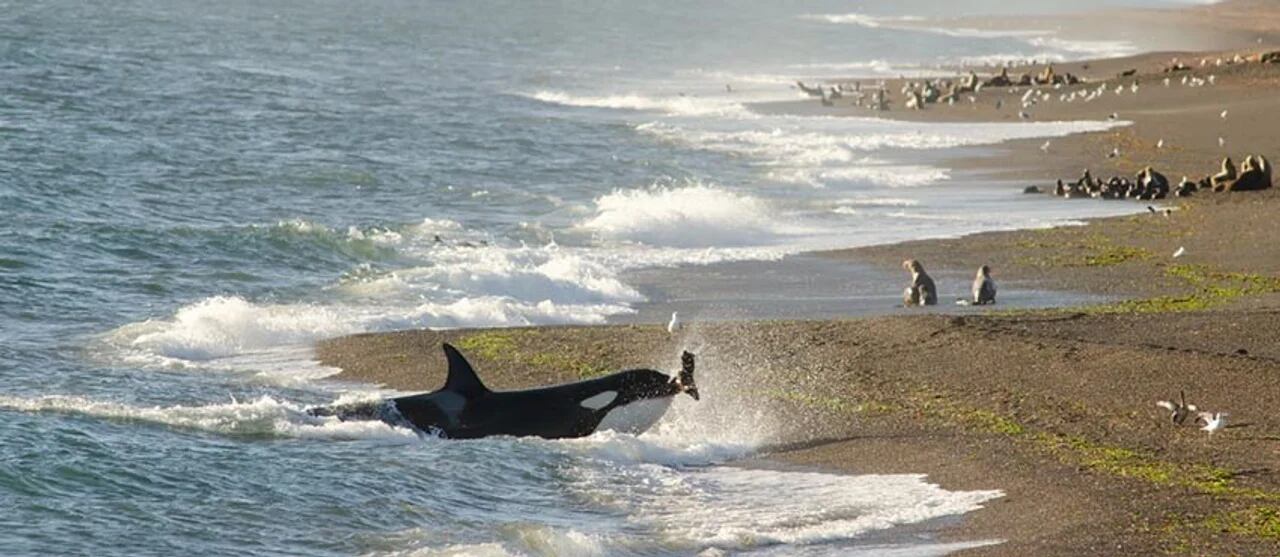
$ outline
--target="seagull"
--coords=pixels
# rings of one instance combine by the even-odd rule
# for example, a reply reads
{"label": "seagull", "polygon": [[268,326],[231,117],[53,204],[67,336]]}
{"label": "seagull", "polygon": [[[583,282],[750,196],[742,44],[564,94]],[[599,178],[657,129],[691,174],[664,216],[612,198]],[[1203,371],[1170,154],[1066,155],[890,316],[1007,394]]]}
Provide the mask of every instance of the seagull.
{"label": "seagull", "polygon": [[1172,257],[1174,258],[1178,258],[1183,256],[1186,252],[1185,247],[1180,247],[1173,253]]}
{"label": "seagull", "polygon": [[1019,117],[1024,120],[1028,120],[1030,119],[1030,115],[1024,111],[1020,111],[1019,113]]}
{"label": "seagull", "polygon": [[669,334],[673,334],[681,328],[681,324],[678,319],[678,312],[673,311],[671,318],[667,326],[667,331]]}
{"label": "seagull", "polygon": [[1229,414],[1224,412],[1206,412],[1198,412],[1196,421],[1202,421],[1206,424],[1200,429],[1211,435],[1215,432],[1225,427]]}
{"label": "seagull", "polygon": [[1228,114],[1228,110],[1226,110],[1224,109],[1220,114],[1220,118],[1225,119],[1227,118]]}
{"label": "seagull", "polygon": [[1108,154],[1108,158],[1116,158],[1120,156],[1120,152],[1117,146]]}
{"label": "seagull", "polygon": [[1224,138],[1220,136],[1218,139],[1218,143],[1219,147],[1223,147],[1225,144],[1225,140]]}
{"label": "seagull", "polygon": [[1163,86],[1165,87],[1169,87],[1170,85],[1170,78],[1167,78],[1167,77],[1163,79]]}
{"label": "seagull", "polygon": [[1177,425],[1183,424],[1189,413],[1198,411],[1197,407],[1192,404],[1187,404],[1185,400],[1185,392],[1180,390],[1178,402],[1162,400],[1156,402],[1156,406],[1170,411],[1170,416],[1171,422]]}
{"label": "seagull", "polygon": [[1130,90],[1133,94],[1137,94],[1138,90],[1139,90],[1139,86],[1137,82],[1135,82],[1131,85]]}
{"label": "seagull", "polygon": [[1164,145],[1164,141],[1161,137],[1156,144],[1156,148],[1158,149],[1162,149]]}
{"label": "seagull", "polygon": [[1113,121],[1117,119],[1118,119],[1118,114],[1113,112],[1108,116],[1108,120],[1112,120]]}
{"label": "seagull", "polygon": [[1210,85],[1214,85],[1216,80],[1216,75],[1210,74],[1207,78],[1208,82]]}
{"label": "seagull", "polygon": [[1040,146],[1040,150],[1047,153],[1050,147],[1051,143],[1051,141],[1047,140]]}

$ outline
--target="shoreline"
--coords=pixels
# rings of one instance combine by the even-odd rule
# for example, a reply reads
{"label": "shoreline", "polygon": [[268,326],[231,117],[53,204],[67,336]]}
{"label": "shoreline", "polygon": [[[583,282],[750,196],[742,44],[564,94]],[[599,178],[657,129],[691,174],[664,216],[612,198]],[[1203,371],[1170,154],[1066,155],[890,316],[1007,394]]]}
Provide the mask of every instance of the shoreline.
{"label": "shoreline", "polygon": [[[400,390],[432,390],[443,380],[443,360],[431,347],[451,341],[469,355],[490,387],[508,389],[578,380],[626,366],[670,367],[681,346],[698,346],[705,370],[699,382],[714,417],[732,422],[736,408],[751,407],[770,418],[767,428],[777,447],[737,463],[748,466],[779,462],[841,473],[920,473],[947,489],[1002,489],[1006,494],[943,529],[944,541],[1006,540],[958,552],[964,555],[1252,554],[1271,551],[1280,540],[1280,474],[1270,464],[1280,450],[1280,421],[1270,410],[1280,403],[1280,351],[1271,332],[1280,330],[1279,192],[1267,192],[1206,194],[1166,202],[1175,212],[1089,219],[1085,226],[993,232],[802,254],[813,272],[860,264],[880,275],[895,300],[905,279],[897,265],[908,257],[920,259],[935,276],[954,285],[980,264],[992,265],[1003,292],[1024,288],[1083,293],[1104,298],[1056,308],[955,308],[944,298],[939,308],[855,319],[710,321],[693,323],[673,339],[654,321],[606,325],[373,333],[330,339],[317,344],[317,360],[344,370],[335,379],[375,383]],[[1205,91],[1167,91],[1153,78],[1172,53],[1054,64],[1061,71],[1097,72],[1099,77],[1136,67],[1146,96],[1110,95],[1087,107],[1044,104],[1036,118],[1080,119],[1082,115],[1121,113],[1132,126],[1053,139],[1048,151],[1041,140],[1014,140],[994,146],[992,155],[957,160],[959,170],[1043,187],[1055,177],[1073,178],[1086,166],[1098,175],[1131,174],[1155,160],[1173,182],[1184,172],[1212,173],[1213,158],[1246,149],[1280,159],[1280,141],[1270,120],[1277,101],[1251,98],[1252,88],[1280,85],[1280,67],[1217,70],[1213,103],[1204,102]],[[1190,426],[1175,428],[1153,403],[1182,389],[1203,408],[1232,412],[1234,426],[1211,438]],[[994,99],[1021,95],[1000,90],[969,105],[874,114],[881,117],[963,122],[1016,120],[1016,109],[994,110]],[[1224,105],[1237,118],[1225,151],[1202,137]],[[765,109],[816,111],[816,101],[796,101]],[[1123,156],[1107,159],[1104,153],[1122,144]],[[852,108],[834,107],[839,114],[866,115]],[[1218,6],[1257,6],[1237,0]]]}
{"label": "shoreline", "polygon": [[[443,381],[443,360],[433,348],[446,340],[462,348],[492,388],[511,389],[573,381],[625,367],[646,366],[670,370],[681,347],[696,347],[702,357],[700,380],[711,428],[733,426],[742,407],[768,419],[744,426],[769,433],[761,453],[731,465],[769,466],[772,461],[839,473],[920,473],[949,490],[1000,489],[1007,494],[941,530],[943,541],[1007,540],[1000,544],[962,550],[962,555],[1197,554],[1254,554],[1275,546],[1275,512],[1280,511],[1280,473],[1270,465],[1280,450],[1280,421],[1270,410],[1280,403],[1280,349],[1272,333],[1280,328],[1280,245],[1256,255],[1250,242],[1237,241],[1240,222],[1261,238],[1280,235],[1280,191],[1202,198],[1167,217],[1149,214],[1094,220],[1088,226],[979,234],[952,240],[929,240],[826,254],[896,265],[905,250],[945,263],[999,253],[1008,258],[1037,257],[1038,264],[1021,267],[1027,274],[1001,281],[1047,281],[1056,276],[1078,287],[1121,293],[1120,301],[1054,309],[1018,310],[999,305],[960,315],[929,311],[854,319],[695,322],[673,339],[660,324],[638,324],[372,333],[326,340],[316,348],[321,363],[344,369],[336,379],[377,383],[403,391],[430,391]],[[1192,426],[1174,427],[1153,403],[1180,390],[1204,408],[1232,412],[1233,426],[1211,438]],[[1143,246],[1171,241],[1196,246],[1182,263]]]}

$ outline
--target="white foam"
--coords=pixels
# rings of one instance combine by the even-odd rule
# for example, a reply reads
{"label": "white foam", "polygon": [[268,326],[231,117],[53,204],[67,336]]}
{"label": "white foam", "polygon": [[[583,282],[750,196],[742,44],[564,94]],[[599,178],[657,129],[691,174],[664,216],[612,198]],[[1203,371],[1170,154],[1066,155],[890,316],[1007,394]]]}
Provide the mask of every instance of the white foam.
{"label": "white foam", "polygon": [[859,198],[851,198],[840,200],[839,204],[847,206],[876,207],[913,207],[919,205],[919,200],[906,198],[861,197]]}
{"label": "white foam", "polygon": [[684,473],[669,483],[649,482],[652,491],[631,499],[623,504],[640,508],[640,520],[650,520],[653,529],[673,538],[695,541],[702,545],[736,548],[779,543],[798,545],[852,539],[868,532],[977,510],[985,502],[1003,495],[997,490],[952,492],[926,482],[924,475],[876,475],[850,476],[812,472],[757,470],[726,467],[713,467]]}
{"label": "white foam", "polygon": [[836,24],[851,24],[871,28],[876,28],[888,24],[921,21],[925,18],[917,16],[875,16],[859,13],[845,13],[843,14],[806,14],[799,17],[803,19],[813,20]]}
{"label": "white foam", "polygon": [[949,178],[950,174],[948,170],[935,167],[910,165],[866,164],[859,164],[854,166],[830,168],[807,168],[770,170],[769,177],[782,182],[805,184],[820,188],[838,182],[868,182],[872,184],[894,188],[923,186],[943,181]]}
{"label": "white foam", "polygon": [[754,116],[742,104],[722,97],[701,97],[689,95],[658,96],[637,94],[624,94],[596,96],[590,95],[576,95],[564,92],[552,91],[538,91],[528,96],[539,101],[566,106],[651,111],[684,116],[723,116],[750,117]]}
{"label": "white foam", "polygon": [[1071,40],[1053,36],[1043,36],[1029,39],[1026,41],[1033,46],[1049,48],[1068,53],[1077,57],[1117,57],[1135,54],[1138,50],[1132,42],[1117,40],[1109,41],[1089,40]]}
{"label": "white foam", "polygon": [[800,167],[858,160],[854,153],[892,149],[938,149],[995,143],[1011,139],[1058,136],[1084,132],[1103,131],[1124,124],[1105,121],[1036,122],[1011,124],[1003,123],[976,123],[964,124],[940,123],[920,124],[869,119],[832,117],[828,118],[794,118],[796,123],[769,128],[729,131],[701,129],[665,123],[648,123],[637,126],[637,130],[661,139],[708,150],[749,156],[775,164]]}
{"label": "white foam", "polygon": [[0,395],[0,407],[26,412],[48,412],[71,415],[81,415],[120,421],[143,422],[236,436],[271,436],[331,439],[372,439],[402,441],[415,441],[419,437],[411,429],[394,427],[378,421],[357,421],[343,422],[331,417],[313,417],[306,414],[303,407],[265,395],[253,401],[191,406],[136,406],[75,396],[50,395],[31,398]]}
{"label": "white foam", "polygon": [[659,187],[636,190],[616,190],[595,200],[596,214],[579,225],[583,229],[610,240],[642,243],[653,246],[698,247],[760,245],[771,243],[779,236],[788,233],[785,226],[771,218],[775,211],[759,199],[718,187],[698,184],[677,188]]}
{"label": "white foam", "polygon": [[953,25],[937,26],[923,24],[927,19],[914,16],[873,16],[856,13],[842,14],[807,14],[800,18],[836,24],[850,24],[868,28],[885,28],[934,34],[962,38],[1014,38],[1032,46],[1049,48],[1053,51],[1032,57],[1038,59],[1060,59],[1087,57],[1111,57],[1128,55],[1136,52],[1135,45],[1126,41],[1072,40],[1059,38],[1056,31],[1050,30],[1016,29],[982,29],[961,27]]}
{"label": "white foam", "polygon": [[344,319],[333,308],[315,305],[296,304],[292,305],[254,304],[237,296],[217,296],[180,308],[172,319],[147,321],[119,328],[110,335],[113,340],[167,358],[192,361],[208,360],[281,346],[305,344],[319,339],[357,332],[358,328]]}

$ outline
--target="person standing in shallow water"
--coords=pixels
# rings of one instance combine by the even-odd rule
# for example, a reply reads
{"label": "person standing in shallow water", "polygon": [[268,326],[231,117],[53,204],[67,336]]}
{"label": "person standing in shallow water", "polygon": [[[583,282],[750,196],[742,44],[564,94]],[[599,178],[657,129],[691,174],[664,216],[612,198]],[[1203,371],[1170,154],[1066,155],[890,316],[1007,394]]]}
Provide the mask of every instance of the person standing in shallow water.
{"label": "person standing in shallow water", "polygon": [[914,259],[910,259],[903,262],[903,267],[912,273],[912,281],[905,291],[903,301],[905,306],[916,306],[937,305],[937,292],[934,282],[925,271],[922,265]]}

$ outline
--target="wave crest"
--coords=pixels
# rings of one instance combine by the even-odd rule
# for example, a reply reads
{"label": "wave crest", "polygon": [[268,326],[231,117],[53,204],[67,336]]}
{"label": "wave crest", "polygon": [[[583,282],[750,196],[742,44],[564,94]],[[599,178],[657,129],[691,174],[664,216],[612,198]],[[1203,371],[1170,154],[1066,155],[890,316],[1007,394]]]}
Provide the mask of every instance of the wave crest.
{"label": "wave crest", "polygon": [[688,116],[727,116],[748,117],[753,115],[742,104],[722,99],[689,96],[685,95],[669,96],[650,96],[635,94],[592,96],[575,95],[563,92],[551,91],[539,91],[529,96],[543,102],[565,106],[599,108],[605,108],[662,112],[673,115]]}
{"label": "wave crest", "polygon": [[659,246],[686,247],[742,246],[767,244],[786,231],[770,216],[772,211],[765,202],[753,197],[706,185],[699,184],[680,188],[657,187],[635,190],[617,190],[596,199],[596,214],[578,227],[611,240]]}

